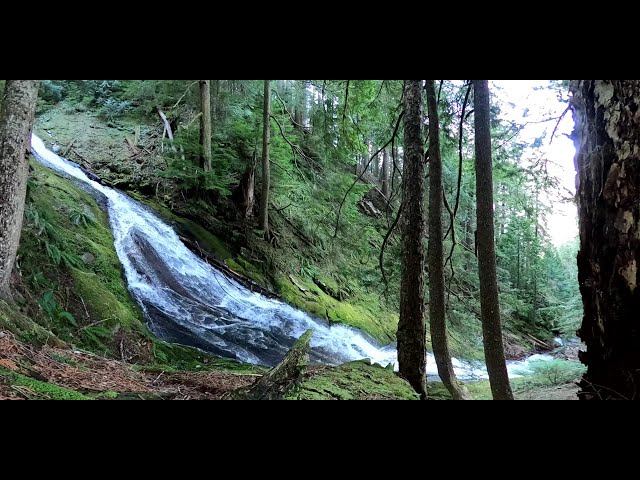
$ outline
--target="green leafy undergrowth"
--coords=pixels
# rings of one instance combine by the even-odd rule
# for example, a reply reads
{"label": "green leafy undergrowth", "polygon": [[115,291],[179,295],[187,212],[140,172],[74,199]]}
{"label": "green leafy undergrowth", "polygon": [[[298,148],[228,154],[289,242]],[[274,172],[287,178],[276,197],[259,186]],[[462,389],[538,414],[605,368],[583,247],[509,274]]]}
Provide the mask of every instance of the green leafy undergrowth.
{"label": "green leafy undergrowth", "polygon": [[64,347],[65,343],[58,338],[54,333],[19,311],[17,305],[11,305],[0,299],[0,328],[5,329],[11,332],[23,341],[32,344],[40,346],[46,344],[58,347]]}
{"label": "green leafy undergrowth", "polygon": [[[525,374],[521,377],[510,379],[512,390],[516,397],[525,398],[538,390],[543,390],[548,388],[571,384],[579,379],[586,368],[577,361],[558,359],[548,361],[532,361],[529,365],[530,372]],[[490,384],[488,380],[465,383],[474,400],[488,400],[492,399]],[[451,400],[449,393],[441,382],[427,382],[429,398],[437,400]]]}
{"label": "green leafy undergrowth", "polygon": [[548,386],[558,386],[576,381],[586,371],[586,367],[577,361],[558,359],[554,359],[549,361],[530,361],[529,368],[534,374],[524,376],[518,379],[514,386],[514,391],[522,391],[537,387]]}
{"label": "green leafy undergrowth", "polygon": [[191,347],[163,342],[155,340],[153,344],[153,352],[154,362],[149,364],[142,365],[135,367],[145,371],[153,372],[204,371],[211,370],[238,373],[258,373],[264,371],[264,368],[249,364],[242,363],[232,359],[219,358],[205,353],[195,348]]}

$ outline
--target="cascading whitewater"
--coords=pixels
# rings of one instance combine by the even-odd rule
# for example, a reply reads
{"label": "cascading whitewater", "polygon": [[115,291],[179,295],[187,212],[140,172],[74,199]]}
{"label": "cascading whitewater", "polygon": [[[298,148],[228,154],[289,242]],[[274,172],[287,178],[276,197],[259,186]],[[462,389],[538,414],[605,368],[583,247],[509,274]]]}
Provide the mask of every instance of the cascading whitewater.
{"label": "cascading whitewater", "polygon": [[[33,134],[32,151],[40,162],[59,173],[82,182],[89,189],[106,197],[110,224],[114,237],[116,250],[123,267],[131,294],[143,310],[150,329],[158,337],[167,341],[191,345],[218,355],[246,362],[270,366],[277,364],[300,336],[308,329],[314,329],[311,345],[311,360],[316,363],[337,364],[352,360],[367,358],[383,365],[398,362],[394,345],[381,346],[361,332],[343,325],[328,325],[286,304],[250,291],[203,261],[183,244],[173,229],[146,207],[121,192],[104,186],[90,179],[77,165],[62,158],[48,149],[40,138]],[[455,374],[461,379],[486,378],[486,370],[481,366],[476,366],[454,359]],[[527,370],[527,363],[514,362],[509,366],[512,378],[516,376],[515,369]],[[438,375],[433,357],[429,354],[428,375]]]}

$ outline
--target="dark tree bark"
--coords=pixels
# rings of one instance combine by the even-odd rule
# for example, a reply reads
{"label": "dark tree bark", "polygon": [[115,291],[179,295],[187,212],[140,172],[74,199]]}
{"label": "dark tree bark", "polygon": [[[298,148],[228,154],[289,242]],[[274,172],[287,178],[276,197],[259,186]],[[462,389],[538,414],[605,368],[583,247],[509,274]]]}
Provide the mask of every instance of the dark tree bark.
{"label": "dark tree bark", "polygon": [[490,120],[490,101],[488,80],[474,80],[475,137],[476,169],[477,227],[477,250],[479,274],[482,324],[485,357],[493,398],[497,400],[514,400],[507,372],[503,343],[497,283],[494,225],[492,164]]}
{"label": "dark tree bark", "polygon": [[406,378],[422,399],[426,399],[426,338],[424,288],[424,255],[422,242],[424,234],[424,180],[425,170],[421,132],[421,80],[405,80],[404,103],[405,110],[404,121],[404,138],[405,152],[403,202],[403,247],[400,301],[400,317],[397,336],[397,345],[400,375]]}
{"label": "dark tree bark", "polygon": [[211,142],[212,132],[211,102],[210,89],[210,80],[200,80],[201,106],[200,129],[200,143],[201,149],[200,166],[205,171],[211,171],[212,151],[211,153],[212,146]]}
{"label": "dark tree bark", "polygon": [[638,108],[640,104],[640,80],[576,80],[571,82],[572,100],[571,104],[576,124],[574,133],[580,236],[580,250],[578,256],[579,283],[584,307],[584,316],[578,335],[586,343],[586,352],[580,352],[580,359],[588,368],[580,384],[579,398],[588,400],[609,399],[640,399],[640,292],[637,273],[640,255],[640,127]]}
{"label": "dark tree bark", "polygon": [[382,192],[387,201],[390,197],[390,167],[389,154],[388,149],[385,148],[383,152],[382,175]]}
{"label": "dark tree bark", "polygon": [[39,80],[7,80],[0,110],[0,298],[10,299],[9,283],[19,243],[23,220],[28,172],[28,158],[31,148],[31,132],[34,120],[39,84]]}
{"label": "dark tree bark", "polygon": [[255,153],[252,162],[247,167],[241,178],[239,183],[233,191],[232,198],[239,210],[243,220],[251,217],[254,206],[255,198],[255,180],[256,158]]}
{"label": "dark tree bark", "polygon": [[442,222],[443,199],[442,164],[440,146],[440,136],[435,85],[434,80],[427,80],[426,85],[429,125],[429,231],[428,250],[429,284],[429,320],[433,351],[438,370],[439,377],[455,400],[468,399],[468,395],[463,386],[459,384],[455,376],[448,344],[446,321],[443,241]]}
{"label": "dark tree bark", "polygon": [[269,206],[270,180],[270,168],[269,157],[270,135],[270,80],[264,80],[264,99],[263,132],[262,172],[262,192],[260,210],[260,228],[264,231],[265,237],[269,238],[269,222],[268,218]]}

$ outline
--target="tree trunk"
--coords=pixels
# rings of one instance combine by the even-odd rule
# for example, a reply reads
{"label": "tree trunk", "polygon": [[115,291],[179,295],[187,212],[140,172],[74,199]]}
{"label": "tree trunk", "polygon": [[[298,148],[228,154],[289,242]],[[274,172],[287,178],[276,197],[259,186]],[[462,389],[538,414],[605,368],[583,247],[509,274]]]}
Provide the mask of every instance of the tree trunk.
{"label": "tree trunk", "polygon": [[220,109],[220,97],[219,99],[220,91],[220,80],[212,80],[212,93],[211,97],[212,119],[217,122],[218,118]]}
{"label": "tree trunk", "polygon": [[262,164],[262,192],[260,210],[260,228],[264,231],[265,237],[269,238],[269,223],[268,219],[269,203],[270,181],[270,168],[269,157],[270,135],[270,80],[264,80],[264,105],[263,128],[263,141]]}
{"label": "tree trunk", "polygon": [[640,256],[640,205],[638,201],[640,189],[638,109],[640,102],[640,80],[576,80],[571,82],[572,100],[571,104],[576,125],[574,133],[580,236],[580,250],[578,254],[579,283],[584,309],[584,316],[578,335],[586,343],[586,352],[580,352],[580,360],[588,367],[580,385],[579,398],[588,400],[609,399],[640,399],[640,295],[637,273]]}
{"label": "tree trunk", "polygon": [[389,153],[386,147],[383,152],[382,175],[382,191],[385,198],[389,201],[390,195],[390,188],[389,182],[390,178],[390,168]]}
{"label": "tree trunk", "polygon": [[211,101],[210,90],[210,80],[200,80],[201,106],[201,110],[202,114],[200,118],[200,144],[201,148],[200,165],[204,171],[211,171],[212,154],[211,150],[212,146],[211,142],[212,132]]}
{"label": "tree trunk", "polygon": [[39,84],[39,80],[7,80],[0,110],[0,298],[10,299],[9,283],[19,243],[23,220],[28,172],[28,155],[31,149],[31,132],[34,120]]}
{"label": "tree trunk", "polygon": [[311,329],[305,332],[297,341],[281,362],[275,367],[265,374],[255,383],[250,387],[233,392],[226,398],[236,400],[280,400],[299,383],[306,367],[309,361],[310,341],[314,331]]}
{"label": "tree trunk", "polygon": [[477,227],[477,245],[482,323],[485,357],[493,398],[497,400],[512,400],[513,396],[508,376],[503,344],[497,282],[494,225],[492,165],[490,119],[490,102],[488,80],[474,80],[475,137],[476,169]]}
{"label": "tree trunk", "polygon": [[239,185],[233,190],[232,198],[240,212],[243,220],[251,217],[254,205],[255,195],[255,181],[256,157],[255,152],[253,159],[250,165],[248,165],[240,180]]}
{"label": "tree trunk", "polygon": [[[374,176],[376,182],[378,181],[380,174],[380,160],[378,155],[376,155],[373,160],[372,163],[372,170],[373,178]],[[378,150],[377,149],[373,141],[371,145],[373,150],[372,154],[376,152]]]}
{"label": "tree trunk", "polygon": [[422,399],[426,399],[426,338],[424,288],[424,255],[422,241],[424,234],[424,177],[425,171],[421,133],[421,80],[405,80],[404,105],[405,103],[404,130],[405,156],[403,200],[404,204],[403,215],[403,246],[401,288],[400,295],[400,317],[397,336],[397,345],[400,376],[406,378]]}
{"label": "tree trunk", "polygon": [[520,290],[520,270],[521,272],[520,263],[520,256],[521,244],[520,231],[516,234],[518,235],[517,242],[517,253],[516,274],[516,289]]}
{"label": "tree trunk", "polygon": [[448,344],[446,323],[444,267],[442,220],[443,201],[442,166],[440,147],[439,121],[434,80],[426,80],[426,91],[428,107],[429,129],[429,229],[428,252],[429,288],[429,320],[433,351],[438,370],[439,377],[455,400],[468,399],[468,394],[458,382],[455,376]]}
{"label": "tree trunk", "polygon": [[296,97],[295,101],[294,116],[295,126],[301,130],[304,130],[305,126],[306,116],[306,87],[305,82],[301,80],[298,83],[295,88]]}

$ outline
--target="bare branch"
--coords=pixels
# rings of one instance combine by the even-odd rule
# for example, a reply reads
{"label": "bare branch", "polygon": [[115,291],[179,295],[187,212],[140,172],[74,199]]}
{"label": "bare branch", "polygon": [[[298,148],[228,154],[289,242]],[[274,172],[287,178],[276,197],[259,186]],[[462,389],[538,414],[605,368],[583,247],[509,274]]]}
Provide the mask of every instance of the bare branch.
{"label": "bare branch", "polygon": [[193,85],[197,84],[199,80],[195,80],[189,85],[183,94],[178,100],[170,109],[171,110],[175,109],[185,97]]}
{"label": "bare branch", "polygon": [[339,223],[342,210],[348,196],[348,195],[355,186],[362,178],[366,172],[374,158],[375,158],[388,146],[392,143],[399,129],[400,124],[401,120],[404,115],[404,110],[398,117],[392,137],[389,141],[376,152],[372,155],[360,174],[355,180],[349,188],[345,194],[343,199],[340,203],[336,218],[335,230],[332,238],[336,238],[339,228]]}
{"label": "bare branch", "polygon": [[567,107],[558,119],[558,120],[553,130],[550,140],[549,144],[551,144],[555,136],[556,131],[560,123],[564,117],[570,110],[571,106],[569,104]]}
{"label": "bare branch", "polygon": [[384,254],[386,246],[400,219],[404,207],[404,203],[401,203],[394,221],[388,230],[384,238],[381,248],[379,258],[379,265],[383,281],[385,285],[385,296],[388,286],[388,282],[383,262],[384,258]]}

